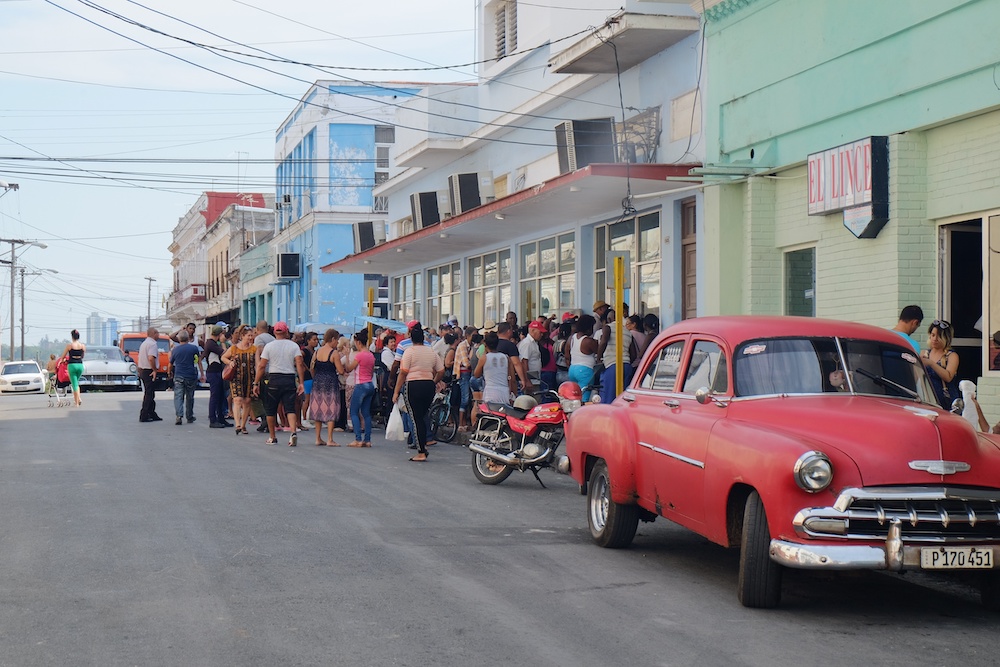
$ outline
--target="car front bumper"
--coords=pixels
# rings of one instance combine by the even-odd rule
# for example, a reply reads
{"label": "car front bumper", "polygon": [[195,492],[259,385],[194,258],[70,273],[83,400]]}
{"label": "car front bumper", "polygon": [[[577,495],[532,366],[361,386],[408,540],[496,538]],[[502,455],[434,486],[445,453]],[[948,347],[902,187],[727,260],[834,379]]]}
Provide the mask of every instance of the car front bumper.
{"label": "car front bumper", "polygon": [[85,375],[80,378],[79,384],[81,388],[94,389],[138,389],[141,385],[138,376],[87,376]]}
{"label": "car front bumper", "polygon": [[[930,544],[916,545],[905,545],[902,540],[902,523],[894,520],[890,525],[884,545],[835,545],[805,544],[775,539],[771,540],[769,554],[772,560],[786,567],[803,569],[856,570],[887,570],[897,572],[908,570],[922,569],[921,553],[924,548],[935,548]],[[992,552],[993,569],[998,569],[997,556],[1000,546],[975,544],[975,548]]]}

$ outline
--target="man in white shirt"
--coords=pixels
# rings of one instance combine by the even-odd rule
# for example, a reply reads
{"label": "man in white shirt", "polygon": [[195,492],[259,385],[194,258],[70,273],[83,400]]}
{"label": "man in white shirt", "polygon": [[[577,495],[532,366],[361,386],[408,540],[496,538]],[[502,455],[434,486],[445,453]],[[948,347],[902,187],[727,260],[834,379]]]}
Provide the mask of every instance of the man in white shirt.
{"label": "man in white shirt", "polygon": [[533,320],[528,327],[528,335],[518,345],[518,349],[520,360],[526,376],[532,384],[538,385],[540,379],[541,367],[541,356],[538,344],[544,330],[544,325],[537,320]]}
{"label": "man in white shirt", "polygon": [[266,344],[260,355],[256,371],[257,383],[254,388],[255,395],[260,395],[261,379],[267,374],[267,390],[263,397],[265,406],[268,429],[270,437],[266,444],[276,444],[276,419],[279,405],[283,405],[289,422],[291,434],[288,446],[296,447],[298,422],[295,406],[295,399],[297,394],[304,392],[304,381],[305,369],[301,349],[290,337],[288,326],[285,322],[277,322],[274,326],[275,340]]}
{"label": "man in white shirt", "polygon": [[140,412],[139,421],[145,423],[163,420],[157,415],[155,409],[155,386],[157,370],[159,359],[158,338],[159,334],[157,329],[150,327],[147,331],[147,337],[140,346],[137,355],[137,365],[144,392],[142,405]]}

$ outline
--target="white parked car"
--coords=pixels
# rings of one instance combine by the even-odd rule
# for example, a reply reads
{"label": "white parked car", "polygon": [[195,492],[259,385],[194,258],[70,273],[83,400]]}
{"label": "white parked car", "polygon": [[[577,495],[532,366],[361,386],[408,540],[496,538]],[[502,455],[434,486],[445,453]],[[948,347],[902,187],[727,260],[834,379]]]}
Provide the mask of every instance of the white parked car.
{"label": "white parked car", "polygon": [[46,385],[46,376],[35,361],[31,360],[5,362],[0,370],[0,393],[8,392],[12,393],[31,392],[44,392]]}
{"label": "white parked car", "polygon": [[141,388],[136,366],[129,356],[121,351],[118,347],[104,346],[87,346],[83,362],[84,368],[80,381],[81,390],[88,389],[117,389],[140,390]]}

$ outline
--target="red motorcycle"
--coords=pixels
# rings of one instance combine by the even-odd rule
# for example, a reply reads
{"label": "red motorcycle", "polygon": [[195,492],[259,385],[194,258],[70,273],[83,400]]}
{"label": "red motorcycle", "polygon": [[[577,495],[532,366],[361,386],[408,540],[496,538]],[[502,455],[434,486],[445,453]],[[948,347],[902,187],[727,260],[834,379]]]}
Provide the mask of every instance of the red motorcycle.
{"label": "red motorcycle", "polygon": [[530,470],[544,488],[544,484],[538,476],[538,470],[551,466],[565,474],[568,470],[568,457],[556,454],[563,441],[565,425],[573,411],[581,406],[582,392],[578,384],[565,381],[557,392],[547,391],[535,395],[550,402],[541,402],[530,396],[519,396],[512,405],[497,403],[482,403],[479,407],[480,413],[468,446],[472,454],[473,475],[483,484],[494,485],[501,483],[515,470]]}

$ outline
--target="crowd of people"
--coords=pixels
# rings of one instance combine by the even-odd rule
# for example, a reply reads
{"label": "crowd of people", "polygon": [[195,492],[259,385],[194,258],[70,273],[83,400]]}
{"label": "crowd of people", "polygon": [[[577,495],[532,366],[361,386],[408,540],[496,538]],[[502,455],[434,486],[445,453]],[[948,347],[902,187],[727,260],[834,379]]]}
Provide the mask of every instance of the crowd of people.
{"label": "crowd of people", "polygon": [[[237,435],[248,434],[251,427],[267,435],[267,444],[277,444],[279,430],[289,433],[287,446],[298,446],[298,432],[312,430],[316,446],[337,447],[336,433],[354,432],[349,447],[370,447],[375,405],[383,419],[393,404],[404,406],[403,423],[408,447],[417,450],[412,461],[427,461],[429,446],[435,444],[428,414],[436,395],[451,385],[451,416],[460,431],[469,431],[476,419],[476,405],[482,401],[510,402],[517,395],[553,390],[567,378],[579,382],[587,395],[598,390],[604,402],[614,399],[617,346],[614,312],[605,301],[597,301],[591,314],[544,315],[521,326],[513,311],[500,323],[488,319],[482,326],[461,327],[454,316],[434,329],[414,320],[406,323],[404,332],[377,328],[371,341],[366,328],[348,337],[337,331],[291,333],[286,323],[242,325],[232,330],[222,321],[213,326],[203,340],[196,340],[194,322],[171,335],[169,380],[173,395],[175,425],[195,423],[194,398],[196,388],[207,383],[209,389],[208,416],[209,428],[233,428]],[[139,419],[143,423],[162,421],[156,410],[158,330],[151,326],[139,350],[137,363],[144,393]],[[633,366],[660,328],[656,315],[628,316],[626,311],[621,344],[625,382],[629,382]]]}
{"label": "crowd of people", "polygon": [[[625,306],[621,339],[617,337],[616,314],[607,302],[598,299],[590,313],[544,314],[522,326],[512,311],[499,323],[489,319],[480,326],[460,326],[455,317],[431,329],[415,319],[406,323],[404,332],[377,328],[371,341],[366,328],[348,337],[335,330],[292,334],[285,322],[237,326],[234,331],[222,321],[213,326],[202,341],[196,340],[194,322],[171,335],[170,376],[176,425],[195,423],[194,396],[198,385],[207,383],[209,390],[208,416],[209,428],[234,428],[236,435],[247,434],[249,425],[267,436],[266,444],[277,444],[277,431],[289,432],[288,446],[297,446],[298,431],[314,430],[316,446],[338,447],[335,433],[354,432],[349,447],[370,447],[375,405],[383,418],[394,403],[404,407],[403,422],[408,447],[418,450],[411,460],[425,461],[434,442],[428,413],[436,395],[451,386],[451,416],[460,432],[469,432],[476,419],[476,406],[484,401],[509,403],[519,394],[536,395],[571,379],[581,386],[585,403],[596,390],[605,404],[615,399],[618,350],[621,346],[624,385],[630,382],[635,366],[660,329],[656,315],[629,315]],[[925,318],[919,305],[903,307],[894,330],[914,348],[925,366],[939,404],[948,410],[961,394],[958,377],[959,355],[950,347],[954,332],[950,322],[935,319],[927,329],[926,349],[914,336]],[[137,366],[144,393],[139,419],[142,423],[163,421],[155,410],[159,331],[151,326],[139,350]],[[75,329],[63,354],[49,365],[66,361],[76,406],[81,405],[79,383],[85,347]],[[980,429],[987,430],[977,402]]]}

